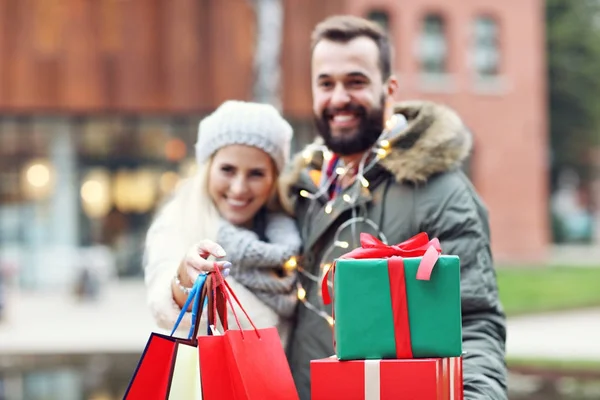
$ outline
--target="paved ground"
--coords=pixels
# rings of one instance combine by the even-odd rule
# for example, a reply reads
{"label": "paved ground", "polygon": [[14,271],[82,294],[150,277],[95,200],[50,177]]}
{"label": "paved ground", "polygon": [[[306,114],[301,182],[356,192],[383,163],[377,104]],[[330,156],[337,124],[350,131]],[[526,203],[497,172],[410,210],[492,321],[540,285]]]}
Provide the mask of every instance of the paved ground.
{"label": "paved ground", "polygon": [[139,281],[123,282],[109,286],[98,302],[78,303],[73,296],[52,294],[34,293],[13,294],[9,299],[9,312],[4,321],[0,323],[0,353],[25,354],[106,352],[137,352],[142,350],[150,333],[154,328],[153,321],[146,307],[143,283]]}
{"label": "paved ground", "polygon": [[[108,287],[102,298],[96,303],[78,303],[72,296],[51,294],[12,294],[9,300],[10,308],[6,320],[0,324],[0,354],[30,354],[108,352],[136,353],[142,350],[151,331],[156,329],[146,306],[143,283],[139,281],[125,281]],[[600,309],[511,319],[508,324],[507,356],[522,357],[535,357],[587,359],[600,360]]]}
{"label": "paved ground", "polygon": [[576,311],[524,317],[509,319],[508,324],[507,352],[509,356],[563,359],[596,360],[600,361],[600,309],[589,309]]}

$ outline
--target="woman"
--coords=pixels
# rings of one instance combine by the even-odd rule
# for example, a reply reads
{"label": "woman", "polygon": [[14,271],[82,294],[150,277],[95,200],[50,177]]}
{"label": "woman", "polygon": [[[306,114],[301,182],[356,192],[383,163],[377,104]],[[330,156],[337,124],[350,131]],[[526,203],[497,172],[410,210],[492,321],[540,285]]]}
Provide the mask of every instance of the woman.
{"label": "woman", "polygon": [[[297,300],[295,274],[282,267],[286,261],[299,251],[301,243],[294,221],[281,212],[277,195],[277,179],[289,156],[292,128],[271,105],[227,100],[212,114],[200,122],[196,146],[197,172],[194,177],[182,183],[174,196],[160,212],[148,231],[144,259],[145,282],[147,286],[149,306],[159,326],[168,329],[172,328],[187,298],[188,293],[198,275],[212,271],[215,263],[212,259],[221,259],[216,264],[227,275],[227,279],[257,327],[277,326],[284,343],[287,333],[287,319],[294,313]],[[191,321],[189,309],[180,326],[181,334],[186,333]],[[204,310],[199,333],[206,332],[206,310]],[[241,312],[237,314],[244,330],[250,326]],[[230,311],[228,318],[230,328],[237,328]]]}

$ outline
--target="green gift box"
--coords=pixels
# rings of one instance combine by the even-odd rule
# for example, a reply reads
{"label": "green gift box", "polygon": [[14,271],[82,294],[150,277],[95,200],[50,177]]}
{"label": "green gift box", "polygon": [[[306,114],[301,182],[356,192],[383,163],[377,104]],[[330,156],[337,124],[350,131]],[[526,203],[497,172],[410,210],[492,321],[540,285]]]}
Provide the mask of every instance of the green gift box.
{"label": "green gift box", "polygon": [[[442,255],[437,239],[429,240],[426,234],[422,233],[398,245],[389,246],[366,234],[361,234],[361,247],[336,260],[333,267],[335,350],[340,360],[366,359],[400,359],[442,357],[457,357],[462,355],[462,333],[460,287],[460,261],[458,256]],[[325,303],[329,302],[326,276],[323,281],[323,294]]]}

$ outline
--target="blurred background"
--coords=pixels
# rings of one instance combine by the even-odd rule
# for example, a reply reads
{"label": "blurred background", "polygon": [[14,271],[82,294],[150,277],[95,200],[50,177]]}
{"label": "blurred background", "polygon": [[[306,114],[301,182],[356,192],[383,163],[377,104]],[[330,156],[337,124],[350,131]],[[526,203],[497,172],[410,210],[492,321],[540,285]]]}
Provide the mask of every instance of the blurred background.
{"label": "blurred background", "polygon": [[315,24],[331,14],[346,13],[372,18],[390,32],[396,50],[394,66],[400,82],[399,99],[428,99],[454,106],[473,132],[475,147],[465,169],[489,207],[500,291],[509,320],[507,345],[511,399],[600,399],[600,77],[600,0],[462,0],[458,2],[435,0],[0,0],[0,400],[110,400],[122,397],[150,332],[155,328],[146,306],[141,267],[144,236],[155,210],[183,178],[195,170],[193,147],[199,120],[226,99],[258,100],[278,106],[295,127],[294,151],[313,139],[310,81],[310,33]]}

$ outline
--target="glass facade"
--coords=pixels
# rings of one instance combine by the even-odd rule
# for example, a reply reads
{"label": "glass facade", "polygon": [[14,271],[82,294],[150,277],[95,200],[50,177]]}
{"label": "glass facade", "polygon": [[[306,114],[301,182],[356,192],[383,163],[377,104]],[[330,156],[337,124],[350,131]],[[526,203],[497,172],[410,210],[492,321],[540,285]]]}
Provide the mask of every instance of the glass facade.
{"label": "glass facade", "polygon": [[[180,178],[189,174],[195,166],[193,146],[197,135],[197,125],[201,115],[175,118],[145,117],[24,118],[18,117],[0,117],[0,246],[3,250],[0,260],[2,266],[17,271],[20,287],[34,289],[52,286],[63,286],[72,280],[74,272],[83,266],[83,260],[91,258],[104,263],[103,267],[121,276],[141,275],[141,251],[146,229],[158,204],[173,190]],[[87,257],[90,253],[98,257]]]}

